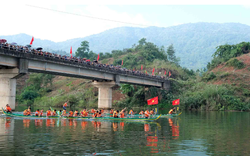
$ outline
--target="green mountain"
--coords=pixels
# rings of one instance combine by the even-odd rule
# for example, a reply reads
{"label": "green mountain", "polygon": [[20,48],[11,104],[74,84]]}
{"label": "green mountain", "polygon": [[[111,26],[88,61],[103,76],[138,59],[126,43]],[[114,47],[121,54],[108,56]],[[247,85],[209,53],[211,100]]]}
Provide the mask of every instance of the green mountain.
{"label": "green mountain", "polygon": [[[98,34],[93,35],[82,38],[78,38],[56,43],[51,41],[35,39],[34,43],[34,47],[40,46],[46,49],[61,50],[65,51],[69,53],[71,45],[75,51],[80,45],[81,41],[88,40],[90,47],[90,49],[96,53],[103,52],[110,52],[113,50],[122,50],[125,48],[130,47],[136,43],[142,38],[146,38],[148,42],[152,42],[158,46],[163,46],[167,47],[172,43],[176,51],[176,55],[180,58],[180,65],[192,69],[196,69],[200,68],[205,67],[207,63],[211,61],[212,57],[211,56],[215,51],[217,46],[227,44],[236,44],[244,41],[249,43],[250,39],[250,26],[238,23],[226,23],[222,24],[216,23],[191,23],[189,24],[183,24],[181,25],[163,28],[164,27],[149,27],[145,28],[127,27],[123,27],[111,29]],[[24,34],[18,34],[20,35],[6,36],[0,36],[0,38],[4,38],[8,40],[8,42],[16,42],[22,45],[29,44],[32,37]]]}

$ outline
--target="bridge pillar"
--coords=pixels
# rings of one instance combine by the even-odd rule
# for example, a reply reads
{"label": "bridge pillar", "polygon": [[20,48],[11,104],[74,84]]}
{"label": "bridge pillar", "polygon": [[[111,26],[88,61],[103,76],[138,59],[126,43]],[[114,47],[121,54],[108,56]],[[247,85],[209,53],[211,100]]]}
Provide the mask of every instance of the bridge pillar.
{"label": "bridge pillar", "polygon": [[94,80],[93,85],[98,88],[98,108],[103,109],[108,109],[112,108],[112,87],[115,86],[116,83],[113,81],[105,82],[101,82],[95,81]]}
{"label": "bridge pillar", "polygon": [[12,109],[15,110],[15,106],[16,90],[16,76],[19,75],[19,72],[17,68],[13,69],[0,69],[0,103],[0,108],[5,108],[6,104],[9,104]]}

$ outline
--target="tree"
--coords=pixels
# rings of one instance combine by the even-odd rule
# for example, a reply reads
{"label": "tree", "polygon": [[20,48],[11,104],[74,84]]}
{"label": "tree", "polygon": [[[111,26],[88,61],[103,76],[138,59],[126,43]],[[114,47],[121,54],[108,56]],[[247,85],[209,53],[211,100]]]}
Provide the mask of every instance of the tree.
{"label": "tree", "polygon": [[89,42],[88,41],[84,41],[80,43],[82,44],[81,45],[77,50],[75,54],[77,54],[74,56],[78,57],[83,58],[88,58],[89,56]]}
{"label": "tree", "polygon": [[143,38],[138,41],[139,42],[139,46],[140,44],[141,46],[146,44],[146,38]]}
{"label": "tree", "polygon": [[126,94],[130,97],[131,97],[134,95],[132,94],[134,90],[134,86],[129,84],[121,84],[120,90],[122,90],[122,93],[125,94]]}
{"label": "tree", "polygon": [[168,56],[168,60],[176,64],[177,65],[179,65],[179,58],[176,58],[175,53],[175,51],[172,43],[168,48],[167,51]]}

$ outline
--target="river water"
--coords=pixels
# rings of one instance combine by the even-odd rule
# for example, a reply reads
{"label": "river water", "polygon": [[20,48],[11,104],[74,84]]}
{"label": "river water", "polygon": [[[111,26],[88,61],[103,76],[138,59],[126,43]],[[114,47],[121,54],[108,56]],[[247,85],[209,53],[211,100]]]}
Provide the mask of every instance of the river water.
{"label": "river water", "polygon": [[74,120],[64,119],[26,119],[0,116],[0,155],[6,156],[9,155],[116,155],[120,156],[131,155],[196,155],[250,155],[250,113],[246,112],[183,112],[180,116],[172,118],[162,118],[155,122],[123,122],[101,121]]}

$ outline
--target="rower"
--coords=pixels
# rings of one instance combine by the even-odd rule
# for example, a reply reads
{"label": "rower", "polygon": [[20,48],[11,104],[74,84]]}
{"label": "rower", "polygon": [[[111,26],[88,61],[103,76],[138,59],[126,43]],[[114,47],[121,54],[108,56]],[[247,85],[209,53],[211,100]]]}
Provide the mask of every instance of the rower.
{"label": "rower", "polygon": [[150,115],[150,113],[148,109],[145,111],[145,118],[148,118]]}
{"label": "rower", "polygon": [[63,110],[61,117],[62,116],[67,116],[67,114],[66,110]]}
{"label": "rower", "polygon": [[150,115],[154,115],[154,111],[153,108],[150,112]]}
{"label": "rower", "polygon": [[134,115],[134,113],[132,109],[129,111],[129,115]]}
{"label": "rower", "polygon": [[74,117],[77,117],[79,113],[78,114],[78,110],[75,110],[74,115]]}
{"label": "rower", "polygon": [[50,109],[48,109],[48,111],[46,113],[46,117],[51,116],[51,114],[52,114]]}
{"label": "rower", "polygon": [[97,117],[98,117],[99,112],[97,110],[92,116],[96,118]]}
{"label": "rower", "polygon": [[23,115],[27,116],[28,109],[27,111],[27,109],[23,111]]}
{"label": "rower", "polygon": [[35,116],[39,116],[40,113],[38,108],[35,113]]}
{"label": "rower", "polygon": [[86,112],[84,108],[81,112],[81,116],[84,117],[85,117],[85,114]]}
{"label": "rower", "polygon": [[73,110],[72,110],[70,111],[69,112],[68,118],[69,117],[73,117],[73,113],[74,115]]}
{"label": "rower", "polygon": [[43,108],[40,112],[39,116],[43,116]]}
{"label": "rower", "polygon": [[113,116],[114,118],[118,118],[119,110],[115,111],[114,110]]}
{"label": "rower", "polygon": [[62,112],[61,110],[59,111],[57,111],[57,115],[60,116],[61,116]]}
{"label": "rower", "polygon": [[29,105],[28,110],[28,112],[32,113],[31,112],[31,107]]}
{"label": "rower", "polygon": [[175,111],[175,107],[171,108],[173,109],[169,109],[171,110],[167,113],[170,114],[177,113]]}
{"label": "rower", "polygon": [[12,109],[11,108],[7,103],[6,106],[5,111],[8,113],[12,113]]}
{"label": "rower", "polygon": [[139,115],[143,115],[144,113],[144,111],[142,109],[139,114]]}
{"label": "rower", "polygon": [[93,109],[91,109],[91,113],[94,114],[95,112],[95,110]]}
{"label": "rower", "polygon": [[99,112],[98,117],[102,117],[102,110],[99,110]]}
{"label": "rower", "polygon": [[125,110],[122,110],[120,113],[120,118],[124,118],[125,117],[125,113],[124,115]]}
{"label": "rower", "polygon": [[56,110],[55,109],[52,113],[52,116],[56,116],[57,112],[56,114]]}
{"label": "rower", "polygon": [[114,112],[113,108],[112,110],[111,108],[110,113],[111,114],[110,116],[111,118]]}

